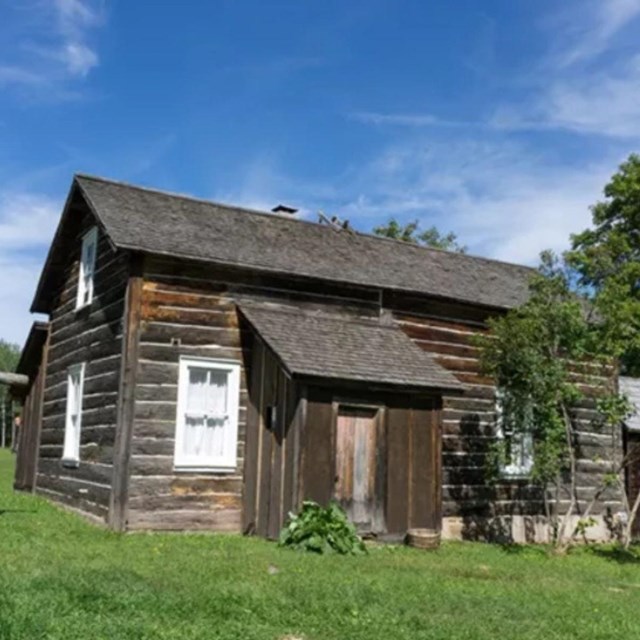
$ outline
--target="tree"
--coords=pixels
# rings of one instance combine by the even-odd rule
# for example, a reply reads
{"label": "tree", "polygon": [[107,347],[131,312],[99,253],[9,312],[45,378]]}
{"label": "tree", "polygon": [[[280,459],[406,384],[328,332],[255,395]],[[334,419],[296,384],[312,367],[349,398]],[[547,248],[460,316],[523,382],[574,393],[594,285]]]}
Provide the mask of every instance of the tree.
{"label": "tree", "polygon": [[467,248],[457,242],[457,237],[455,233],[451,232],[442,235],[434,225],[425,231],[419,231],[419,222],[415,220],[404,225],[400,224],[395,218],[391,218],[387,224],[378,226],[373,229],[373,233],[380,236],[439,249],[461,253],[466,253]]}
{"label": "tree", "polygon": [[[18,346],[0,339],[0,371],[8,372],[15,371],[20,355],[20,350]],[[13,418],[6,410],[7,400],[8,395],[6,386],[0,384],[0,432],[4,433],[8,426],[10,430],[10,423]]]}
{"label": "tree", "polygon": [[632,375],[640,375],[640,156],[632,155],[619,168],[604,189],[605,199],[591,207],[593,227],[572,236],[572,250],[566,254],[567,261],[577,270],[580,284],[593,292],[593,302],[603,324],[601,337],[609,343],[609,348],[615,348],[620,359],[623,372]]}
{"label": "tree", "polygon": [[[587,396],[589,388],[598,389],[592,398],[604,414],[601,421],[618,440],[612,451],[619,450],[619,417],[625,410],[614,389],[603,389],[601,383],[584,386],[593,377],[610,376],[612,369],[611,354],[606,350],[610,345],[600,340],[600,325],[591,323],[584,298],[576,294],[572,286],[575,276],[570,268],[551,253],[545,252],[539,271],[531,280],[529,300],[523,305],[489,321],[490,332],[477,338],[483,372],[492,376],[501,392],[502,420],[506,431],[521,441],[527,437],[533,444],[533,465],[530,478],[543,489],[546,513],[553,530],[557,549],[565,550],[576,532],[568,525],[578,510],[577,483],[577,436],[572,419],[572,412]],[[559,498],[569,489],[569,506],[563,515],[559,509]],[[497,459],[504,458],[504,440],[497,440]],[[622,478],[622,470],[611,461],[608,470]]]}

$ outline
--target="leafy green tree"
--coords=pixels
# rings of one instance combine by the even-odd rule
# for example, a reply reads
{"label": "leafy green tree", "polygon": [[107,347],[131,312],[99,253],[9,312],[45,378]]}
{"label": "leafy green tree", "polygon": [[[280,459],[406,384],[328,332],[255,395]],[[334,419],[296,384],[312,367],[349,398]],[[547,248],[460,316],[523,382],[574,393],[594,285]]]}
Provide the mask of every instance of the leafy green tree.
{"label": "leafy green tree", "polygon": [[632,375],[640,375],[640,156],[632,154],[604,188],[605,199],[591,207],[593,227],[572,236],[572,249],[565,257],[579,274],[579,283],[593,292],[593,303],[598,312],[602,326],[601,337],[620,359],[623,372]]}
{"label": "leafy green tree", "polygon": [[419,227],[419,222],[415,220],[404,225],[400,224],[395,218],[391,218],[386,224],[378,226],[373,229],[373,233],[380,236],[420,245],[454,252],[465,253],[468,248],[458,243],[456,234],[452,232],[443,235],[434,225],[427,230],[421,231]]}
{"label": "leafy green tree", "polygon": [[[20,357],[20,348],[16,345],[0,339],[0,371],[9,372],[14,372]],[[6,386],[0,385],[0,399],[5,399],[7,391]]]}
{"label": "leafy green tree", "polygon": [[[20,355],[20,350],[18,346],[0,339],[0,371],[10,372],[14,371],[18,363]],[[5,385],[0,384],[0,432],[4,426],[6,432],[11,433],[11,421],[13,418],[10,411],[7,411],[8,390]]]}
{"label": "leafy green tree", "polygon": [[[609,432],[618,439],[611,448],[612,452],[620,450],[618,419],[627,408],[622,407],[613,388],[607,389],[595,380],[611,374],[612,362],[608,344],[600,340],[601,326],[591,321],[585,299],[576,294],[572,285],[576,277],[571,268],[547,251],[543,256],[539,272],[532,278],[530,299],[523,305],[489,321],[490,332],[477,338],[482,370],[493,378],[501,393],[503,430],[522,440],[527,437],[533,444],[532,481],[543,488],[548,519],[553,528],[557,548],[564,551],[576,532],[570,525],[571,517],[577,514],[577,435],[572,418],[572,411],[590,395],[604,414],[601,426],[609,425]],[[569,506],[564,515],[558,511],[559,498],[569,489]],[[505,440],[497,440],[497,460],[504,459]],[[622,469],[611,460],[610,471],[622,478]]]}

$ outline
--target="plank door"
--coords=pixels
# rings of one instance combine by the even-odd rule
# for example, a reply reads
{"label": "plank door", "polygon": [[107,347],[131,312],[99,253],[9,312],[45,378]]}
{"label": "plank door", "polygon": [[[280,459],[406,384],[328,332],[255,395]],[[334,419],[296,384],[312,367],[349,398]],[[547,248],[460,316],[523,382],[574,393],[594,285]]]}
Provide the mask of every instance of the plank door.
{"label": "plank door", "polygon": [[336,426],[336,465],[334,497],[345,510],[350,519],[361,532],[377,532],[380,528],[380,507],[383,497],[378,492],[378,454],[379,442],[378,415],[380,411],[376,408],[340,406]]}

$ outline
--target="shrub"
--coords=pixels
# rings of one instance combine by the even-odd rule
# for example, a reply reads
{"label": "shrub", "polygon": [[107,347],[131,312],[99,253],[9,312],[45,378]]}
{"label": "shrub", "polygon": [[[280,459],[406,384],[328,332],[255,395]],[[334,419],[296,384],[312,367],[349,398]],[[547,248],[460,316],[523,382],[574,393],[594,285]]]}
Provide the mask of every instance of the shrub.
{"label": "shrub", "polygon": [[361,538],[357,535],[355,527],[349,520],[343,509],[337,503],[332,503],[325,508],[312,501],[304,501],[298,515],[290,513],[288,520],[280,535],[279,546],[322,554],[329,553],[349,554],[353,555],[366,553],[366,549]]}

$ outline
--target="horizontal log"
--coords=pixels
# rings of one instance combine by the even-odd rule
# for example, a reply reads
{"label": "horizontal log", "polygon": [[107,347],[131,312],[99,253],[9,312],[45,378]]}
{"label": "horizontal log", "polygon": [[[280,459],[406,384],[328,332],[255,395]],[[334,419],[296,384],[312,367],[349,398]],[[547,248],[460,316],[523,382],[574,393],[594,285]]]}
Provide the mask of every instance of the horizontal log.
{"label": "horizontal log", "polygon": [[25,387],[29,385],[29,377],[25,375],[7,372],[0,372],[0,384],[9,385],[20,387]]}
{"label": "horizontal log", "polygon": [[58,373],[62,370],[66,371],[69,366],[76,363],[84,362],[89,364],[93,362],[101,361],[112,356],[119,358],[121,353],[121,334],[112,340],[94,343],[67,350],[61,349],[59,353],[51,355],[48,361],[47,373]]}
{"label": "horizontal log", "polygon": [[175,476],[171,475],[161,477],[138,476],[131,478],[130,487],[130,496],[186,495],[203,496],[221,493],[235,493],[240,495],[242,491],[242,477],[238,475],[217,476],[209,475],[205,476],[194,474],[184,474]]}
{"label": "horizontal log", "polygon": [[379,292],[375,289],[311,279],[297,276],[292,274],[282,275],[262,274],[257,271],[229,266],[214,266],[195,262],[190,263],[185,260],[150,258],[145,265],[145,275],[165,289],[169,286],[183,286],[185,291],[202,292],[210,291],[219,292],[221,286],[226,286],[228,291],[248,295],[261,293],[282,296],[288,293],[292,296],[315,296],[318,301],[329,298],[345,299],[378,305],[379,301]]}
{"label": "horizontal log", "polygon": [[203,310],[193,309],[176,308],[161,306],[142,305],[142,321],[166,322],[174,324],[183,324],[192,326],[199,325],[205,327],[223,327],[236,328],[238,325],[238,319],[236,311]]}
{"label": "horizontal log", "polygon": [[236,328],[220,327],[210,327],[185,325],[143,321],[141,325],[140,342],[169,343],[173,340],[180,340],[183,345],[191,345],[195,346],[204,345],[241,348],[242,344],[240,330]]}
{"label": "horizontal log", "polygon": [[201,530],[221,532],[241,532],[241,510],[237,509],[217,510],[213,511],[191,510],[162,510],[152,511],[130,510],[128,518],[128,529],[132,530],[189,531]]}
{"label": "horizontal log", "polygon": [[[111,425],[95,426],[91,427],[83,426],[81,430],[81,444],[94,443],[101,445],[113,445],[115,437],[115,424]],[[40,438],[41,445],[51,445],[62,444],[64,440],[64,428],[42,428]]]}
{"label": "horizontal log", "polygon": [[137,496],[130,499],[129,504],[130,509],[150,512],[160,510],[172,511],[177,510],[219,511],[231,509],[238,510],[242,509],[242,497],[240,493],[211,493],[206,495],[198,494]]}
{"label": "horizontal log", "polygon": [[181,356],[231,360],[244,361],[248,355],[248,349],[244,349],[237,347],[224,347],[217,345],[188,345],[182,344],[174,346],[168,343],[162,344],[150,344],[145,342],[141,342],[139,348],[139,357],[144,360],[160,362],[178,363]]}
{"label": "horizontal log", "polygon": [[38,474],[36,485],[36,493],[57,502],[67,506],[83,514],[87,514],[96,518],[100,521],[105,521],[108,515],[108,507],[103,505],[98,504],[86,499],[67,495],[41,486],[41,476]]}
{"label": "horizontal log", "polygon": [[472,346],[473,334],[459,332],[440,327],[436,327],[402,324],[401,327],[405,334],[414,340],[419,345],[423,342],[428,343],[437,342],[454,345]]}
{"label": "horizontal log", "polygon": [[39,474],[59,477],[70,477],[88,481],[94,483],[110,486],[112,481],[113,470],[111,465],[91,462],[81,462],[77,468],[67,468],[63,466],[61,460],[40,459],[38,466],[38,470]]}
{"label": "horizontal log", "polygon": [[80,479],[65,477],[60,477],[41,475],[38,487],[56,492],[79,500],[88,501],[104,507],[108,506],[110,494],[110,487],[85,482]]}

